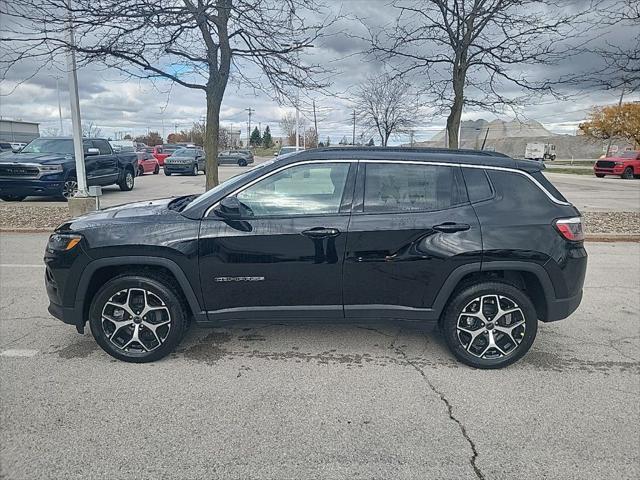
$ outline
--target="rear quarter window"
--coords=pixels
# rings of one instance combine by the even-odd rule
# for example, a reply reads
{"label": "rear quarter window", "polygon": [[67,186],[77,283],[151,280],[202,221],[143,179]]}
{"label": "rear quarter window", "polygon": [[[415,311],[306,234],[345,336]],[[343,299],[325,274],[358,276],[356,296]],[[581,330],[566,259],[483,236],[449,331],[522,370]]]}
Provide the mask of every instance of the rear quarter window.
{"label": "rear quarter window", "polygon": [[496,190],[497,195],[509,205],[512,209],[519,210],[528,210],[540,205],[549,205],[551,201],[541,189],[533,182],[525,176],[521,174],[509,172],[490,170],[487,173]]}
{"label": "rear quarter window", "polygon": [[493,197],[493,191],[485,170],[477,168],[462,168],[463,173],[470,202],[474,203],[486,200]]}
{"label": "rear quarter window", "polygon": [[566,199],[561,193],[544,175],[541,171],[537,171],[530,174],[553,196],[558,200],[566,202]]}

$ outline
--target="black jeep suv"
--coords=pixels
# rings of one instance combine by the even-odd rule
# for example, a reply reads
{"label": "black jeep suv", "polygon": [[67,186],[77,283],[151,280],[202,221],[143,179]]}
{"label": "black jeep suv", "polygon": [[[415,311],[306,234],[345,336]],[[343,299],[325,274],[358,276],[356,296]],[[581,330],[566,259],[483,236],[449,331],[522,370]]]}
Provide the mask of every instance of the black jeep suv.
{"label": "black jeep suv", "polygon": [[303,151],[279,157],[231,179],[204,194],[118,206],[90,214],[61,225],[50,238],[45,255],[49,312],[83,332],[87,320],[97,342],[109,354],[124,361],[145,362],[161,359],[175,348],[191,321],[216,326],[235,320],[282,318],[339,322],[393,319],[438,323],[454,356],[473,367],[494,368],[508,365],[523,356],[535,340],[538,320],[546,322],[567,318],[580,304],[587,260],[579,212],[542,176],[541,164],[487,152],[389,148],[329,148]]}

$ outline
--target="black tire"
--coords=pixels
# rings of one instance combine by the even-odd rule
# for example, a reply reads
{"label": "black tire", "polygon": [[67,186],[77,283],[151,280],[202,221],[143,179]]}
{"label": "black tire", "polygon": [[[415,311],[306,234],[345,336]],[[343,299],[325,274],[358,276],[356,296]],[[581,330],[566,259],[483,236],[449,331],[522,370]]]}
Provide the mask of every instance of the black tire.
{"label": "black tire", "polygon": [[241,167],[246,167],[247,165],[247,161],[244,159],[242,159],[238,161],[238,165]]}
{"label": "black tire", "polygon": [[596,173],[595,176],[598,178],[604,178],[605,176],[605,174]]}
{"label": "black tire", "polygon": [[[178,288],[170,278],[159,275],[155,276],[128,274],[123,274],[110,280],[97,292],[92,301],[89,312],[89,323],[91,331],[96,341],[105,352],[117,359],[134,363],[143,363],[156,361],[173,352],[183,336],[188,325],[185,305],[177,294]],[[122,309],[122,321],[132,320],[131,324],[123,325],[117,330],[115,323],[103,319],[103,313],[108,311],[114,318],[117,311],[112,302],[108,307],[107,303],[116,300],[120,303],[131,305],[141,298],[148,303],[153,299],[158,310],[153,319],[145,315],[144,321],[139,317],[133,317]],[[155,325],[156,335],[147,325]],[[142,313],[130,307],[132,313]],[[139,342],[133,337],[136,330]],[[135,293],[128,297],[131,288]],[[164,304],[159,306],[158,299]],[[129,297],[131,301],[127,304]]]}
{"label": "black tire", "polygon": [[197,163],[195,163],[192,165],[192,169],[190,173],[188,174],[191,176],[197,176],[198,174],[198,167]]}
{"label": "black tire", "polygon": [[158,175],[160,170],[159,165],[156,164],[156,165],[153,172],[154,175]]}
{"label": "black tire", "polygon": [[23,201],[26,197],[27,196],[9,195],[2,195],[0,198],[1,199],[6,202],[19,202]]}
{"label": "black tire", "polygon": [[133,189],[135,181],[135,176],[132,168],[127,168],[124,172],[122,179],[118,183],[118,185],[122,191],[130,191]]}
{"label": "black tire", "polygon": [[144,168],[141,166],[138,167],[138,172],[137,176],[141,176],[144,175]]}
{"label": "black tire", "polygon": [[65,180],[62,187],[60,194],[60,198],[65,201],[74,196],[78,189],[77,180],[75,174],[70,174]]}
{"label": "black tire", "polygon": [[[484,282],[461,289],[448,304],[442,319],[442,331],[446,342],[450,350],[458,360],[465,364],[476,368],[487,369],[502,368],[515,362],[525,355],[533,343],[537,332],[537,315],[531,300],[524,292],[512,285],[495,281],[497,282]],[[496,314],[491,318],[497,323],[486,323],[473,315],[464,316],[464,311],[480,304],[491,307],[492,296],[499,300],[502,309],[515,305],[518,311],[500,316]],[[466,323],[463,327],[475,331],[484,330],[472,337],[469,331],[461,330],[459,335],[458,321]],[[521,326],[511,328],[512,337],[497,329],[521,323]],[[494,339],[497,346],[503,349],[501,353],[497,348],[489,347],[489,339]],[[467,327],[467,321],[475,322],[472,326]],[[488,314],[484,318],[489,319],[492,317]],[[494,355],[490,356],[491,351]]]}
{"label": "black tire", "polygon": [[633,169],[632,167],[628,167],[623,171],[622,178],[625,179],[632,179],[634,178]]}
{"label": "black tire", "polygon": [[173,174],[165,169],[164,172],[165,176],[170,176]]}

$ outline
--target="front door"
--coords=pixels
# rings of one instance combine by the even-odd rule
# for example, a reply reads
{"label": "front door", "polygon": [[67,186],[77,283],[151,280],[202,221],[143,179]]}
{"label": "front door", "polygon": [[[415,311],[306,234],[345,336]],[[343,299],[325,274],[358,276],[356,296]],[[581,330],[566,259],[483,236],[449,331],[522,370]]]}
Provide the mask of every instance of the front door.
{"label": "front door", "polygon": [[474,210],[468,201],[460,167],[399,162],[360,162],[344,268],[345,317],[350,318],[399,318],[421,320],[431,319],[433,302],[449,274],[458,266],[476,264],[479,271],[482,251],[480,227]]}
{"label": "front door", "polygon": [[211,321],[247,318],[289,317],[302,319],[319,318],[343,318],[342,291],[342,274],[355,172],[355,166],[348,162],[311,162],[286,166],[271,173],[234,194],[241,203],[243,214],[241,220],[223,220],[212,213],[201,222],[199,249],[201,281],[204,300]]}

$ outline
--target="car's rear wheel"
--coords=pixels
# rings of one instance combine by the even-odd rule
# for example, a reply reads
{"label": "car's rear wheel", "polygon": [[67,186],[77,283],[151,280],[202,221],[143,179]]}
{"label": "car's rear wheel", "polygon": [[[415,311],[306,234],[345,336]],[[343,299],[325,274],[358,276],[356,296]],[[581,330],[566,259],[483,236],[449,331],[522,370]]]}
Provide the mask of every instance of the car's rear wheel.
{"label": "car's rear wheel", "polygon": [[122,191],[129,191],[133,189],[135,180],[132,168],[127,168],[124,173],[123,177],[118,183],[118,185]]}
{"label": "car's rear wheel", "polygon": [[485,282],[462,289],[450,302],[443,317],[442,328],[447,345],[456,358],[467,365],[478,368],[500,368],[511,364],[526,354],[535,339],[537,331],[537,317],[535,309],[529,297],[515,286],[499,282]]}
{"label": "car's rear wheel", "polygon": [[19,202],[25,199],[26,197],[27,196],[9,195],[2,195],[0,197],[3,201],[10,202]]}
{"label": "car's rear wheel", "polygon": [[633,174],[633,169],[632,167],[628,167],[623,171],[622,178],[625,179],[633,179],[634,175]]}
{"label": "car's rear wheel", "polygon": [[595,176],[598,178],[604,178],[605,176],[605,175],[600,173],[596,173]]}
{"label": "car's rear wheel", "polygon": [[78,185],[77,180],[74,176],[70,176],[65,179],[63,184],[61,196],[65,201],[71,198],[76,194],[78,190]]}
{"label": "car's rear wheel", "polygon": [[160,169],[158,164],[156,164],[154,169],[153,174],[155,175],[159,174]]}
{"label": "car's rear wheel", "polygon": [[90,307],[89,322],[92,334],[102,349],[115,358],[128,362],[143,363],[161,359],[173,351],[182,337],[187,325],[185,307],[176,293],[176,287],[170,279],[162,277],[155,277],[131,274],[126,274],[114,278],[106,283],[95,296]]}

